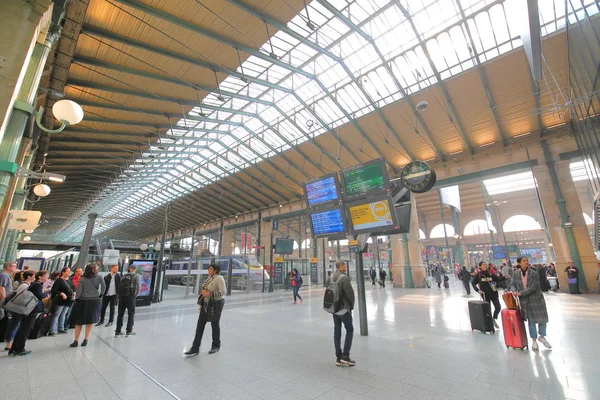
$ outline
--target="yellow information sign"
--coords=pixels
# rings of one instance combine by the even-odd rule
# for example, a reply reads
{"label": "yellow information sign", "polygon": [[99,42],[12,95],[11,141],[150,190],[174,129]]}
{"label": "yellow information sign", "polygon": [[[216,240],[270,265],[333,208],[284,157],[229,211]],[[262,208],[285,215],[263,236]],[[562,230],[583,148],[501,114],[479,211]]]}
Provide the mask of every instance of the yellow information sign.
{"label": "yellow information sign", "polygon": [[282,263],[284,260],[284,258],[279,256],[276,256],[274,262]]}
{"label": "yellow information sign", "polygon": [[349,208],[350,218],[353,226],[355,230],[376,229],[393,225],[393,220],[388,200],[383,200],[370,203],[357,205]]}
{"label": "yellow information sign", "polygon": [[310,263],[317,263],[318,261],[318,259],[316,258],[310,258]]}

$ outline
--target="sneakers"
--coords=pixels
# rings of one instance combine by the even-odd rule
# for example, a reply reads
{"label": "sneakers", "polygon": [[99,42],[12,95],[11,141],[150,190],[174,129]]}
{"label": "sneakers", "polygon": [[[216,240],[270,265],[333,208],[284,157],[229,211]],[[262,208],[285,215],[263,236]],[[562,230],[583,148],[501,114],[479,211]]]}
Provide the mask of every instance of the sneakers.
{"label": "sneakers", "polygon": [[48,335],[49,337],[53,337],[56,336],[56,333],[49,333]]}
{"label": "sneakers", "polygon": [[115,332],[115,338],[119,338],[117,337],[122,336],[124,335],[123,332],[119,331],[120,332]]}
{"label": "sneakers", "polygon": [[33,351],[29,350],[24,350],[17,353],[14,353],[15,358],[17,356],[24,356],[29,354]]}
{"label": "sneakers", "polygon": [[542,343],[546,348],[551,349],[552,349],[552,347],[549,343],[545,338],[545,337],[540,336],[538,339],[538,341]]}
{"label": "sneakers", "polygon": [[302,304],[303,303],[303,299],[300,299],[300,303]]}
{"label": "sneakers", "polygon": [[340,366],[342,365],[341,358],[338,357],[336,360],[336,366]]}
{"label": "sneakers", "polygon": [[132,331],[130,332],[126,332],[126,337],[133,336],[137,335],[136,334],[136,333]]}
{"label": "sneakers", "polygon": [[184,355],[189,356],[195,356],[199,354],[199,349],[191,349],[185,352],[184,351]]}
{"label": "sneakers", "polygon": [[539,351],[539,347],[537,341],[535,340],[533,340],[531,348],[534,351]]}
{"label": "sneakers", "polygon": [[68,333],[67,330],[60,330],[59,329],[58,334],[66,334]]}
{"label": "sneakers", "polygon": [[344,365],[351,366],[355,366],[356,364],[357,363],[348,356],[345,356],[340,359],[341,364]]}
{"label": "sneakers", "polygon": [[499,326],[496,320],[493,320],[494,327],[497,329],[499,329]]}
{"label": "sneakers", "polygon": [[209,350],[208,354],[213,354],[219,351],[221,349],[218,347],[213,347]]}
{"label": "sneakers", "polygon": [[296,300],[295,302],[294,300],[292,304],[297,304]]}

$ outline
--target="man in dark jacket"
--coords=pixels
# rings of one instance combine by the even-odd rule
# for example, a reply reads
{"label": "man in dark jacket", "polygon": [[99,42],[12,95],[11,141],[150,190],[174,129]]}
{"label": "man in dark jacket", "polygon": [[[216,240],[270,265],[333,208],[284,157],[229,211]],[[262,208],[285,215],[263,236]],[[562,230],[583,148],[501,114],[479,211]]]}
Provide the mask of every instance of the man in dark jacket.
{"label": "man in dark jacket", "polygon": [[471,295],[470,285],[471,273],[467,270],[466,266],[463,266],[460,272],[459,277],[460,278],[467,293],[467,295]]}
{"label": "man in dark jacket", "polygon": [[109,273],[104,277],[105,283],[106,288],[103,294],[101,312],[100,321],[95,325],[98,326],[104,324],[105,316],[107,307],[110,303],[110,309],[109,320],[106,326],[107,327],[111,326],[114,322],[115,310],[115,306],[117,302],[118,297],[119,287],[121,277],[118,273],[118,265],[112,265]]}
{"label": "man in dark jacket", "polygon": [[385,279],[386,281],[387,274],[383,268],[380,268],[379,275],[381,282],[382,287],[385,288]]}
{"label": "man in dark jacket", "polygon": [[[353,366],[357,363],[350,358],[350,352],[352,344],[354,331],[353,324],[352,311],[354,307],[355,299],[354,291],[351,285],[350,279],[346,273],[347,267],[344,261],[338,260],[336,263],[336,270],[327,282],[327,287],[329,284],[329,280],[333,280],[334,282],[338,282],[339,290],[339,296],[341,303],[339,311],[333,314],[334,328],[334,343],[336,354],[336,366],[344,365]],[[341,347],[341,331],[342,323],[346,330],[345,341],[343,351]]]}
{"label": "man in dark jacket", "polygon": [[372,266],[370,269],[370,277],[372,281],[372,285],[375,286],[376,284],[376,277],[377,275],[375,270]]}

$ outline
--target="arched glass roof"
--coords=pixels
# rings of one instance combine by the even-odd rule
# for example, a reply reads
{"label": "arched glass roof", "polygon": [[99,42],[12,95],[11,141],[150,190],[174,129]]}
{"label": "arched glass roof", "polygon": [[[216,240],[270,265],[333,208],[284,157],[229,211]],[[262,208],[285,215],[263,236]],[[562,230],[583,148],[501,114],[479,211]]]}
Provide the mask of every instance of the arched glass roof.
{"label": "arched glass roof", "polygon": [[[151,147],[123,172],[93,201],[81,209],[59,236],[65,240],[83,235],[86,220],[78,217],[93,212],[102,214],[106,220],[97,232],[106,230],[157,207],[298,145],[355,119],[474,67],[477,61],[486,62],[522,45],[520,16],[525,15],[524,0],[377,0],[361,1],[329,0],[329,2],[313,1],[260,48],[260,54],[252,55],[197,106],[173,125],[159,145]],[[564,0],[540,0],[539,9],[543,36],[565,27]],[[599,11],[593,0],[582,0],[589,14]]]}

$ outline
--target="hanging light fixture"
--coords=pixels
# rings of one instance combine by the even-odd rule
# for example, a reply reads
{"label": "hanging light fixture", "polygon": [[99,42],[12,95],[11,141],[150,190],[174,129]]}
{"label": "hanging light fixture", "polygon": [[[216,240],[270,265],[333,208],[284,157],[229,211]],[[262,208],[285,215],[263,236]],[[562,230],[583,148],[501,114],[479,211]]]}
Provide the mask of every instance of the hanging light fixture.
{"label": "hanging light fixture", "polygon": [[14,107],[18,109],[34,115],[36,118],[36,123],[41,130],[50,133],[57,133],[61,132],[69,125],[75,125],[82,121],[84,114],[83,110],[80,105],[73,101],[63,99],[54,103],[52,110],[54,117],[61,122],[62,125],[57,129],[52,130],[44,127],[42,124],[42,118],[44,114],[44,107],[41,106],[37,111],[29,104],[22,102],[16,102]]}
{"label": "hanging light fixture", "polygon": [[29,236],[24,236],[22,239],[22,241],[26,242],[30,242],[31,241],[31,237]]}
{"label": "hanging light fixture", "polygon": [[44,184],[38,184],[34,186],[33,191],[35,195],[41,197],[45,197],[49,195],[51,191],[50,187],[48,185]]}
{"label": "hanging light fixture", "polygon": [[144,243],[140,245],[140,249],[141,251],[145,251],[148,250],[148,245]]}

